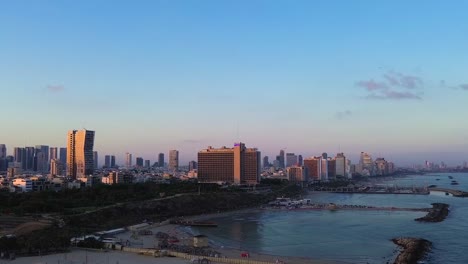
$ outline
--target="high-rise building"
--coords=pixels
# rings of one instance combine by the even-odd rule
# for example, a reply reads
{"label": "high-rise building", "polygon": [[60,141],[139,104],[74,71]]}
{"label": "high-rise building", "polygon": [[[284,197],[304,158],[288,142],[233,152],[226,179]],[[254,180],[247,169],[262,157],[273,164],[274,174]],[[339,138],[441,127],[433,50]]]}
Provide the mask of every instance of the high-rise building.
{"label": "high-rise building", "polygon": [[58,159],[52,159],[51,161],[50,168],[50,172],[51,176],[63,175],[64,168],[63,167],[63,163]]}
{"label": "high-rise building", "polygon": [[58,148],[56,147],[51,147],[49,150],[49,160],[56,159],[58,159]]}
{"label": "high-rise building", "polygon": [[142,166],[143,168],[144,163],[144,159],[141,157],[137,157],[136,160],[136,166],[141,168]]}
{"label": "high-rise building", "polygon": [[328,178],[330,180],[335,180],[336,178],[336,160],[331,158],[328,158],[327,162],[327,166]]}
{"label": "high-rise building", "polygon": [[227,148],[225,147],[217,149],[210,147],[207,149],[198,152],[198,180],[205,183],[212,182],[226,182],[238,184],[256,184],[259,182],[261,161],[261,153],[255,148],[246,148],[244,143],[236,143],[233,148]]}
{"label": "high-rise building", "polygon": [[19,162],[24,163],[23,160],[24,158],[25,160],[25,148],[23,148],[15,147],[14,150],[14,160],[15,162]]}
{"label": "high-rise building", "polygon": [[280,150],[279,159],[279,164],[280,168],[285,168],[285,154],[284,150]]}
{"label": "high-rise building", "polygon": [[383,176],[389,174],[388,169],[388,165],[387,161],[383,158],[377,158],[375,161],[375,175]]}
{"label": "high-rise building", "polygon": [[268,156],[264,156],[263,161],[263,167],[266,168],[270,166],[269,161],[269,157]]}
{"label": "high-rise building", "polygon": [[98,153],[97,151],[93,151],[93,157],[94,169],[97,170],[98,168],[98,162],[99,164],[98,159]]}
{"label": "high-rise building", "polygon": [[126,153],[126,166],[127,168],[131,168],[132,166],[132,154],[128,153]]}
{"label": "high-rise building", "polygon": [[72,179],[81,178],[88,175],[92,175],[94,171],[94,161],[93,152],[95,133],[94,131],[86,130],[72,130],[68,132],[67,141],[67,176],[71,177]]}
{"label": "high-rise building", "polygon": [[111,168],[115,168],[116,166],[116,159],[114,155],[111,155]]}
{"label": "high-rise building", "polygon": [[297,163],[297,156],[293,153],[287,153],[286,156],[286,167],[290,167],[296,165],[297,165],[298,161]]}
{"label": "high-rise building", "polygon": [[367,153],[363,152],[361,152],[359,166],[361,170],[361,174],[364,176],[373,176],[374,174],[374,164],[371,155]]}
{"label": "high-rise building", "polygon": [[48,173],[49,171],[49,146],[43,145],[36,145],[35,148],[35,157],[34,162],[35,160],[35,166],[34,170],[41,173]]}
{"label": "high-rise building", "polygon": [[63,164],[65,165],[66,164],[67,156],[67,148],[63,148],[61,147],[59,151],[59,158],[62,163]]}
{"label": "high-rise building", "polygon": [[27,147],[25,148],[26,152],[26,159],[25,157],[26,165],[26,170],[30,171],[34,170],[34,162],[35,148],[33,147]]}
{"label": "high-rise building", "polygon": [[327,156],[328,155],[322,155],[321,164],[321,180],[323,181],[327,181],[329,180],[328,167],[328,163],[329,163],[327,158],[323,158]]}
{"label": "high-rise building", "polygon": [[306,167],[300,166],[291,166],[293,167],[289,167],[286,169],[288,180],[291,182],[307,182],[308,180],[307,175],[308,177],[307,169]]}
{"label": "high-rise building", "polygon": [[176,150],[170,150],[169,153],[169,169],[174,170],[178,170],[179,164],[179,152]]}
{"label": "high-rise building", "polygon": [[302,155],[298,155],[298,164],[299,166],[303,166],[303,159]]}
{"label": "high-rise building", "polygon": [[6,159],[7,153],[7,149],[5,144],[0,144],[0,159]]}
{"label": "high-rise building", "polygon": [[195,170],[198,168],[198,163],[195,161],[190,161],[189,164],[189,169],[190,171]]}
{"label": "high-rise building", "polygon": [[345,153],[338,153],[335,158],[336,166],[335,170],[337,178],[338,177],[348,177],[347,173],[346,172],[346,158],[344,154]]}
{"label": "high-rise building", "polygon": [[164,153],[159,153],[158,158],[158,167],[164,167]]}
{"label": "high-rise building", "polygon": [[304,159],[304,166],[307,170],[308,179],[313,180],[317,180],[315,181],[321,180],[322,172],[322,157],[320,156],[318,157],[313,157]]}
{"label": "high-rise building", "polygon": [[146,168],[150,168],[151,167],[151,163],[150,160],[145,160],[145,166]]}
{"label": "high-rise building", "polygon": [[111,168],[111,156],[109,155],[105,155],[105,162],[104,167],[107,168]]}

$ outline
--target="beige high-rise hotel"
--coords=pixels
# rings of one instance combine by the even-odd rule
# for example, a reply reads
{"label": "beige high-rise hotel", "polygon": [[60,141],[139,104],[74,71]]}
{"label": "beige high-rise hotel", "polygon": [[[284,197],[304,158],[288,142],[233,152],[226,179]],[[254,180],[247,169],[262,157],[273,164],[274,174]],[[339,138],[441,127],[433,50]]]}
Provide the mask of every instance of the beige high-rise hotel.
{"label": "beige high-rise hotel", "polygon": [[88,130],[72,130],[68,132],[67,141],[67,175],[73,179],[79,178],[83,177],[87,175],[92,175],[94,171],[94,161],[93,154],[94,138],[95,132]]}
{"label": "beige high-rise hotel", "polygon": [[198,152],[198,178],[199,182],[207,183],[224,182],[239,184],[256,184],[259,182],[261,161],[261,153],[255,148],[246,148],[244,143],[236,143],[233,148],[228,148],[224,147],[215,149],[216,148],[209,147]]}

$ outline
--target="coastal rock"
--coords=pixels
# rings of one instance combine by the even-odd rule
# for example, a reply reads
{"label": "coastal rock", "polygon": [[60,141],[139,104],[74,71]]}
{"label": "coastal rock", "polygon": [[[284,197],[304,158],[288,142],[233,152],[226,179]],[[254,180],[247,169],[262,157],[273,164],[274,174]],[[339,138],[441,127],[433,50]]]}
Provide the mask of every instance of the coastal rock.
{"label": "coastal rock", "polygon": [[391,239],[395,244],[403,248],[403,249],[397,257],[394,262],[394,264],[415,264],[419,261],[424,258],[426,254],[430,251],[432,244],[431,242],[425,239],[420,238],[416,238],[400,237],[402,238],[397,238]]}
{"label": "coastal rock", "polygon": [[434,203],[432,204],[433,208],[429,210],[426,216],[419,218],[415,219],[415,221],[426,222],[443,222],[448,215],[449,211],[449,205],[444,203]]}

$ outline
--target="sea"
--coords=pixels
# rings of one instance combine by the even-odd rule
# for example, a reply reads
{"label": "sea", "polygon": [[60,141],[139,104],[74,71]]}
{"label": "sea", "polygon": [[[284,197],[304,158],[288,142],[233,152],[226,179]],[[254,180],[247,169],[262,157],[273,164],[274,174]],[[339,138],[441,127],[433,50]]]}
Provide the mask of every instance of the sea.
{"label": "sea", "polygon": [[[392,263],[399,251],[397,246],[390,239],[398,237],[415,237],[429,239],[433,244],[433,248],[423,263],[433,264],[448,263],[468,264],[468,254],[464,253],[468,246],[468,198],[454,197],[445,193],[432,192],[428,195],[396,194],[345,194],[310,192],[305,198],[309,198],[316,203],[328,203],[392,207],[421,208],[431,207],[431,203],[440,202],[450,204],[450,213],[445,221],[438,223],[424,223],[413,220],[426,214],[424,212],[402,211],[318,210],[261,210],[243,211],[231,214],[216,216],[210,220],[218,222],[218,228],[192,228],[194,233],[207,235],[212,242],[220,246],[273,255],[305,257],[341,263]],[[378,184],[412,187],[435,185],[448,188],[468,191],[468,173],[435,173],[422,175],[412,175],[382,180]],[[451,185],[451,180],[456,180],[460,185]]]}

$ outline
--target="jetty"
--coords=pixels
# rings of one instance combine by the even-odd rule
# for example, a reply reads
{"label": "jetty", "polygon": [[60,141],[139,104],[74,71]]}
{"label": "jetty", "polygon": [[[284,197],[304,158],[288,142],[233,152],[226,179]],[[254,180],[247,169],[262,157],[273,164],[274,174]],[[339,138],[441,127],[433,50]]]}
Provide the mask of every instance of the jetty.
{"label": "jetty", "polygon": [[468,192],[463,191],[459,190],[444,188],[440,188],[434,187],[436,188],[428,188],[429,191],[442,192],[451,194],[455,197],[468,197]]}

